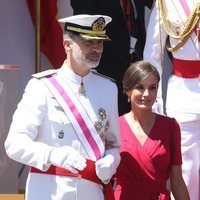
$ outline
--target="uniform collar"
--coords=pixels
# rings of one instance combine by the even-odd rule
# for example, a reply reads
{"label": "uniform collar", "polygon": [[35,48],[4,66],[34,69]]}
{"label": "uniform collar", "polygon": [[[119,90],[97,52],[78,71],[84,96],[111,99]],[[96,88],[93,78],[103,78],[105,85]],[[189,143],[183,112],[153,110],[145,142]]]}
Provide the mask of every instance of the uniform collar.
{"label": "uniform collar", "polygon": [[80,84],[82,81],[87,82],[89,81],[92,75],[92,74],[91,70],[86,76],[82,77],[73,72],[73,70],[72,70],[68,67],[66,62],[65,61],[59,70],[58,68],[58,71],[59,75],[63,77],[66,81],[66,79],[72,81],[77,84]]}

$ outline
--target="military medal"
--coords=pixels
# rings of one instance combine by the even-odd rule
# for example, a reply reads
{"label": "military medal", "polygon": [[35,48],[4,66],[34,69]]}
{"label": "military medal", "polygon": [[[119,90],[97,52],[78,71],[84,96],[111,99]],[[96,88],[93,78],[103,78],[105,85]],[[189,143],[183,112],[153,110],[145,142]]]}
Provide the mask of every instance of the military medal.
{"label": "military medal", "polygon": [[98,133],[100,131],[102,127],[102,123],[100,121],[96,121],[94,125]]}
{"label": "military medal", "polygon": [[103,141],[105,142],[107,132],[110,126],[110,124],[108,120],[106,120],[107,116],[106,111],[105,109],[101,107],[101,108],[98,109],[98,116],[99,116],[97,121],[95,121],[94,125],[102,140]]}
{"label": "military medal", "polygon": [[197,38],[199,38],[200,34],[200,28],[198,26],[196,29],[197,34]]}
{"label": "military medal", "polygon": [[106,113],[105,109],[101,108],[98,110],[98,113],[100,117],[101,121],[102,120],[106,119]]}
{"label": "military medal", "polygon": [[180,33],[180,28],[178,27],[176,27],[176,34],[179,35]]}

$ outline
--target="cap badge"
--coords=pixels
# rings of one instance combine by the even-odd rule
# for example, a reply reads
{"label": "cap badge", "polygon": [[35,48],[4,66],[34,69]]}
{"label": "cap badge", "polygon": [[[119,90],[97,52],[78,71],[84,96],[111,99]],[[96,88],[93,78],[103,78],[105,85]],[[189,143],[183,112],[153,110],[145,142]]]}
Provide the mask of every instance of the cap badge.
{"label": "cap badge", "polygon": [[98,18],[95,22],[93,22],[92,26],[92,30],[95,31],[103,31],[105,27],[105,19],[102,17]]}

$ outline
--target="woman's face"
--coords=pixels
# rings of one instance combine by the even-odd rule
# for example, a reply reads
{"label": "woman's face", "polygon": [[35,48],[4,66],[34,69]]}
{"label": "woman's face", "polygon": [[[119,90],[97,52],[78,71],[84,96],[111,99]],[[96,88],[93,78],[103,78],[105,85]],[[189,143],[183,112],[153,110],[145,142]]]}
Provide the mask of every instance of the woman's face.
{"label": "woman's face", "polygon": [[130,89],[127,93],[128,96],[130,97],[131,103],[132,108],[136,109],[137,108],[144,110],[148,110],[152,109],[152,106],[156,100],[158,87],[158,83],[157,78],[153,75],[149,75],[148,77],[142,80],[135,85],[131,91]]}

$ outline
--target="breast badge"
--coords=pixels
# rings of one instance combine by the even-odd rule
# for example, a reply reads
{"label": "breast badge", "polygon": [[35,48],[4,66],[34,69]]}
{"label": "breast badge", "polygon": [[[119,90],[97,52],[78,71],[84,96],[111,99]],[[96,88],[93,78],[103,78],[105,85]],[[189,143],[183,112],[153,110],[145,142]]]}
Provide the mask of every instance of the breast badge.
{"label": "breast badge", "polygon": [[106,135],[108,130],[110,126],[110,124],[108,120],[107,121],[107,117],[105,109],[101,108],[99,108],[98,111],[98,118],[97,122],[96,120],[94,124],[96,129],[100,136],[103,141],[105,141]]}
{"label": "breast badge", "polygon": [[58,138],[61,139],[65,138],[64,137],[64,131],[62,130],[60,130],[58,134]]}

